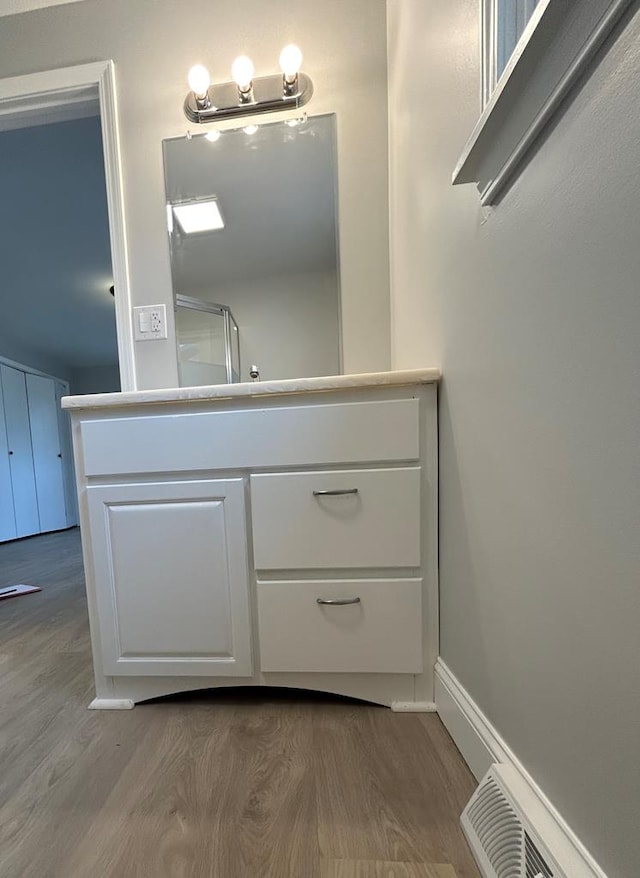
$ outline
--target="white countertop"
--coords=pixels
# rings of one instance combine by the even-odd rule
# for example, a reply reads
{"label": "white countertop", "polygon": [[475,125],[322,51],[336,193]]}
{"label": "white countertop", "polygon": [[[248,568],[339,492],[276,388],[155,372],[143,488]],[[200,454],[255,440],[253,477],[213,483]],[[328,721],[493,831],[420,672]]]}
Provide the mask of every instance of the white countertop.
{"label": "white countertop", "polygon": [[184,387],[62,397],[62,408],[71,410],[107,408],[139,405],[228,399],[242,397],[257,397],[278,394],[296,394],[382,386],[424,384],[436,382],[442,377],[439,367],[429,368],[318,377],[190,387]]}

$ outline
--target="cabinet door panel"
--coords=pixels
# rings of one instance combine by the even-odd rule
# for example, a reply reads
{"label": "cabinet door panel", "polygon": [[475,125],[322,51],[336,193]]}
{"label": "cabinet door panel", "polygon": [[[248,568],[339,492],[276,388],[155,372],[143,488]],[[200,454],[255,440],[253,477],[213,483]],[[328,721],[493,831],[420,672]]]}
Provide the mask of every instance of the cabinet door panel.
{"label": "cabinet door panel", "polygon": [[62,463],[61,455],[55,381],[51,378],[27,373],[26,380],[35,478],[41,531],[46,532],[65,528],[67,524]]}
{"label": "cabinet door panel", "polygon": [[58,426],[62,456],[65,503],[67,520],[67,526],[71,527],[78,524],[78,511],[76,491],[76,482],[71,433],[71,428],[69,412],[61,408],[61,397],[69,395],[69,385],[65,383],[56,381],[56,398],[58,421]]}
{"label": "cabinet door panel", "polygon": [[13,494],[9,459],[4,409],[4,403],[2,391],[2,383],[0,380],[0,542],[13,539],[17,537],[13,500]]}
{"label": "cabinet door panel", "polygon": [[3,365],[1,368],[7,436],[10,456],[10,465],[17,536],[21,537],[38,533],[40,528],[34,471],[26,388],[25,373],[16,369]]}
{"label": "cabinet door panel", "polygon": [[252,675],[243,479],[213,481],[182,482],[88,487],[88,494],[104,672],[110,675]]}

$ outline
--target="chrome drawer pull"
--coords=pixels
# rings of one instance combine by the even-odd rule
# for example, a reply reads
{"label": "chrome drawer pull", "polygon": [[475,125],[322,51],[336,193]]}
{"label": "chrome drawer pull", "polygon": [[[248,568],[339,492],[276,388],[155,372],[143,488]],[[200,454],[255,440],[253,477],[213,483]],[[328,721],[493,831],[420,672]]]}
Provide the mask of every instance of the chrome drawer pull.
{"label": "chrome drawer pull", "polygon": [[316,600],[318,605],[344,606],[348,605],[359,604],[361,601],[360,597],[353,597],[355,598],[341,599],[329,599],[317,598]]}
{"label": "chrome drawer pull", "polygon": [[355,495],[359,492],[358,488],[350,488],[348,489],[317,490],[313,490],[313,496],[332,496],[351,495]]}

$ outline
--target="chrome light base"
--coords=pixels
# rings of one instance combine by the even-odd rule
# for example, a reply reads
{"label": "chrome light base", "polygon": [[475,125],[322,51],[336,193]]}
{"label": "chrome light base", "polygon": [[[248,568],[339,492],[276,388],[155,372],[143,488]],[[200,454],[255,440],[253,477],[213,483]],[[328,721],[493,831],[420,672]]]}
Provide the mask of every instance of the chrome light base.
{"label": "chrome light base", "polygon": [[252,85],[251,98],[247,100],[243,98],[235,81],[211,85],[207,91],[210,107],[200,107],[193,91],[188,93],[184,103],[184,111],[188,120],[193,123],[203,124],[231,118],[256,115],[265,112],[276,112],[300,108],[310,100],[313,94],[313,83],[309,76],[301,72],[297,76],[297,82],[292,84],[286,83],[281,74],[254,78]]}

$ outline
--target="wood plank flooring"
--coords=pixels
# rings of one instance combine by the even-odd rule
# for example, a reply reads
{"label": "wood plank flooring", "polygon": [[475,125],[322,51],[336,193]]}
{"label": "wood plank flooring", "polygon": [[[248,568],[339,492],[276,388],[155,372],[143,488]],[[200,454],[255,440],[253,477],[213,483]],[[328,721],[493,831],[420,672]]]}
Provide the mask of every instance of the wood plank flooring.
{"label": "wood plank flooring", "polygon": [[456,878],[454,869],[449,865],[429,865],[410,863],[372,861],[356,861],[334,860],[323,863],[322,878]]}
{"label": "wood plank flooring", "polygon": [[459,827],[459,815],[476,784],[436,715],[400,714],[327,696],[266,690],[217,691],[174,697],[121,712],[96,712],[85,709],[92,696],[92,672],[78,531],[73,530],[0,546],[0,587],[18,582],[40,584],[43,592],[0,602],[0,878],[307,878],[477,878],[478,874]]}

